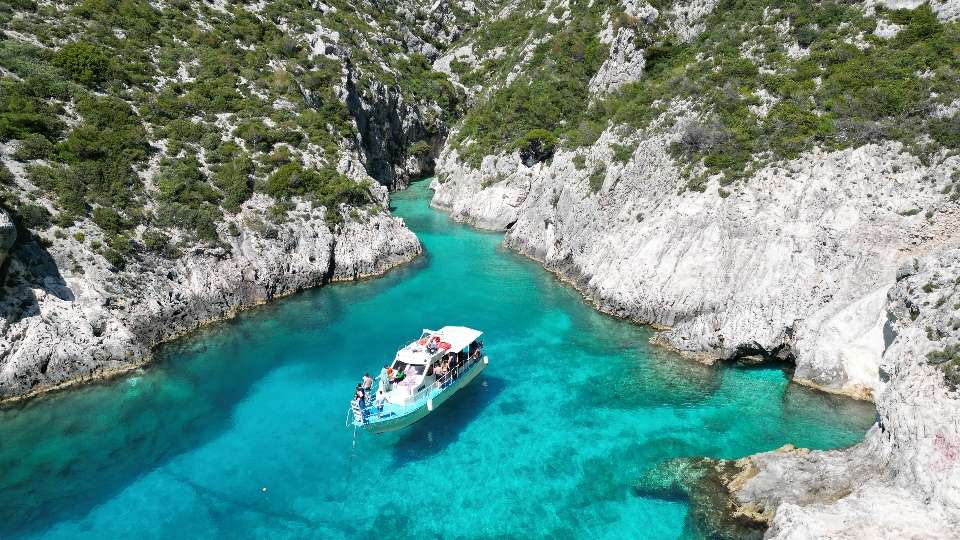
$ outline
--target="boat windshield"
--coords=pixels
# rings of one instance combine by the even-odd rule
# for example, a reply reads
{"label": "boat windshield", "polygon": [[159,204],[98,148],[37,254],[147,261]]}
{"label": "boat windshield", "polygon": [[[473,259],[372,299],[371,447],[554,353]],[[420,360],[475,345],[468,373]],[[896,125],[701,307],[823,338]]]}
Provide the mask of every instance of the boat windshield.
{"label": "boat windshield", "polygon": [[409,375],[419,375],[423,374],[425,366],[421,365],[411,364],[407,366],[406,373]]}
{"label": "boat windshield", "polygon": [[396,360],[392,366],[395,371],[402,371],[408,375],[418,375],[423,374],[426,366],[418,364],[409,364],[399,360]]}

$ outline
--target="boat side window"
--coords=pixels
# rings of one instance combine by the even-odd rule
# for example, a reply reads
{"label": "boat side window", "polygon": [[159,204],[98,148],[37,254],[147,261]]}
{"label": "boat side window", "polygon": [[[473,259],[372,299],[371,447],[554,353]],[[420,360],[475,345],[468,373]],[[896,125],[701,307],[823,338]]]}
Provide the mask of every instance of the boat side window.
{"label": "boat side window", "polygon": [[405,371],[407,367],[407,366],[408,365],[403,362],[398,360],[395,360],[394,364],[390,367],[396,371]]}

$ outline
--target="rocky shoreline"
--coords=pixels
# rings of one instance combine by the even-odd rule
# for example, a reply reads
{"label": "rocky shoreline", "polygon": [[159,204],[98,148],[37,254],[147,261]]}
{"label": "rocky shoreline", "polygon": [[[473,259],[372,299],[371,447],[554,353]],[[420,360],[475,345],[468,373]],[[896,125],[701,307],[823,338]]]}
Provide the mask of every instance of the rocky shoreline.
{"label": "rocky shoreline", "polygon": [[[627,164],[608,166],[603,185],[592,194],[573,154],[558,153],[551,163],[525,167],[515,155],[488,157],[479,171],[465,168],[450,151],[441,157],[433,205],[461,221],[483,228],[505,230],[504,245],[538,261],[561,280],[571,283],[602,312],[659,327],[652,341],[700,362],[786,360],[797,363],[793,381],[824,391],[877,402],[878,421],[862,443],[850,449],[824,452],[787,447],[734,461],[687,459],[662,463],[639,480],[637,491],[648,496],[688,497],[697,529],[711,537],[844,538],[905,536],[941,538],[960,525],[960,398],[943,368],[928,360],[934,355],[955,363],[957,299],[953,297],[960,275],[959,209],[937,190],[957,167],[956,156],[922,165],[891,144],[833,153],[816,152],[789,163],[763,170],[730,194],[714,183],[703,193],[687,193],[661,142],[638,141],[638,149]],[[586,155],[586,162],[607,162],[605,136]],[[921,220],[911,207],[936,209]],[[904,518],[891,510],[910,508]]]}
{"label": "rocky shoreline", "polygon": [[[620,138],[609,130],[588,150],[557,153],[551,163],[525,167],[517,154],[487,157],[479,170],[461,164],[454,149],[439,158],[433,206],[450,213],[453,218],[481,228],[506,231],[505,246],[534,259],[572,285],[603,312],[639,323],[670,328],[657,334],[656,342],[702,361],[721,359],[789,359],[796,363],[796,380],[810,386],[863,399],[877,390],[877,368],[882,348],[885,294],[903,261],[959,243],[960,209],[940,193],[960,161],[956,156],[937,158],[926,166],[893,143],[835,152],[812,152],[788,163],[768,166],[740,185],[725,189],[714,179],[704,193],[684,190],[685,180],[665,149],[679,133],[677,128],[661,136],[634,140],[638,148],[624,164],[611,159],[609,145]],[[602,184],[593,192],[587,181],[596,165],[606,165]],[[931,219],[914,209],[927,208]]]}
{"label": "rocky shoreline", "polygon": [[383,208],[370,206],[331,230],[324,220],[324,210],[301,202],[291,214],[292,219],[276,227],[263,220],[272,201],[257,195],[222,225],[223,248],[198,248],[176,259],[148,256],[115,274],[101,258],[89,254],[87,244],[64,238],[47,248],[32,240],[15,244],[9,254],[7,274],[10,278],[1,304],[7,316],[0,345],[0,354],[5,360],[0,371],[0,402],[11,402],[82,381],[89,381],[127,371],[148,362],[155,346],[274,299],[331,282],[354,280],[381,274],[418,256],[423,248],[401,219],[389,216]]}
{"label": "rocky shoreline", "polygon": [[846,538],[873,537],[949,538],[960,528],[960,401],[956,388],[958,380],[944,365],[957,362],[957,335],[950,331],[956,324],[956,290],[960,277],[960,250],[951,250],[935,256],[910,261],[901,268],[896,284],[889,292],[888,340],[882,362],[884,389],[877,395],[878,421],[862,443],[846,450],[812,451],[789,446],[734,461],[695,459],[676,460],[657,465],[640,479],[638,491],[664,497],[671,486],[681,486],[696,508],[693,512],[698,528],[714,537],[743,538],[743,528],[767,530],[766,538]]}

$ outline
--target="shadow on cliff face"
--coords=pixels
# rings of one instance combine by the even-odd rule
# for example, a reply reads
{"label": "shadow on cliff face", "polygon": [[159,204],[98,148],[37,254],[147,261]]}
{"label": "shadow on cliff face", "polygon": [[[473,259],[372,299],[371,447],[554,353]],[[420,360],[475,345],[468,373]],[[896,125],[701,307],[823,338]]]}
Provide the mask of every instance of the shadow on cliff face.
{"label": "shadow on cliff face", "polygon": [[[198,340],[167,346],[147,377],[139,375],[98,385],[90,385],[41,397],[16,408],[0,409],[0,538],[6,538],[44,531],[57,521],[80,518],[127,486],[131,479],[157,468],[179,454],[215,438],[229,427],[234,408],[256,382],[283,360],[271,354],[252,357],[239,354],[257,338],[248,334],[245,338],[216,341],[217,356],[197,355],[208,347],[197,348]],[[221,354],[241,360],[231,363],[229,376],[224,376]],[[190,361],[172,365],[167,357],[191,355]],[[210,335],[225,331],[227,324],[207,330]],[[65,404],[49,403],[53,400],[64,400]]]}
{"label": "shadow on cliff face", "polygon": [[[451,444],[457,440],[461,432],[495,400],[502,393],[506,386],[506,380],[482,374],[476,380],[460,390],[441,406],[422,420],[402,433],[393,446],[393,455],[394,467],[399,467],[407,463],[425,459],[440,453]],[[507,405],[508,409],[516,405]]]}
{"label": "shadow on cliff face", "polygon": [[[405,187],[411,180],[430,176],[434,169],[434,156],[439,153],[446,127],[427,125],[420,112],[405,102],[401,94],[389,88],[372,88],[373,95],[361,95],[353,79],[353,72],[349,71],[346,83],[347,96],[346,101],[347,108],[356,123],[360,138],[359,145],[363,155],[366,172],[380,183],[393,189]],[[428,145],[429,150],[422,153],[411,153],[410,149],[415,143]],[[322,106],[316,97],[308,94],[304,98],[315,108]]]}
{"label": "shadow on cliff face", "polygon": [[38,243],[16,214],[10,213],[17,226],[17,240],[0,269],[0,275],[3,285],[0,289],[0,314],[10,323],[14,323],[24,318],[39,315],[38,299],[34,291],[39,289],[64,301],[72,301],[76,298],[62,276],[53,258],[47,250]]}

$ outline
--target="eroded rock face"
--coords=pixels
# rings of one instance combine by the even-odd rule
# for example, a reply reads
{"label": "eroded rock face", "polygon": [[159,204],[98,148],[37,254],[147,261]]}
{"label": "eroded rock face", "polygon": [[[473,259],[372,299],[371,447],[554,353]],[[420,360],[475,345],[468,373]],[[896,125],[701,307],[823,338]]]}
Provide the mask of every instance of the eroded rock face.
{"label": "eroded rock face", "polygon": [[[488,156],[477,171],[462,165],[453,150],[440,157],[433,206],[449,211],[454,218],[484,228],[507,230],[504,244],[537,260],[575,286],[603,311],[638,322],[669,326],[655,340],[704,361],[748,355],[793,357],[798,381],[829,390],[867,399],[878,387],[877,369],[882,350],[885,296],[903,260],[957,243],[960,209],[939,191],[960,164],[958,157],[939,157],[926,166],[893,143],[834,152],[813,151],[789,163],[767,166],[739,185],[724,187],[712,180],[704,193],[687,190],[685,177],[666,150],[684,125],[681,119],[673,130],[650,138],[625,138],[609,130],[588,150],[557,153],[551,163],[525,167],[516,155]],[[614,160],[611,144],[637,145],[627,162]],[[933,211],[929,220],[920,209]]]}
{"label": "eroded rock face", "polygon": [[960,338],[957,306],[960,299],[960,250],[954,249],[925,258],[910,260],[899,270],[896,285],[889,291],[887,334],[891,339],[883,355],[882,368],[886,382],[877,396],[878,422],[867,435],[864,442],[848,450],[827,452],[779,451],[752,456],[749,460],[758,473],[734,491],[736,504],[761,509],[772,525],[768,536],[775,538],[952,538],[960,527],[960,395],[944,370],[946,362],[938,362],[943,351],[956,351]]}
{"label": "eroded rock face", "polygon": [[637,34],[644,31],[644,27],[655,22],[659,16],[659,12],[647,3],[633,0],[627,0],[623,5],[623,13],[607,14],[607,26],[601,34],[601,42],[610,47],[609,55],[590,82],[590,90],[592,94],[600,94],[608,92],[641,78],[645,65],[644,51],[637,47]]}
{"label": "eroded rock face", "polygon": [[20,244],[12,254],[8,271],[9,282],[0,308],[5,314],[0,342],[0,400],[35,393],[51,387],[131,367],[147,359],[154,345],[277,297],[333,281],[354,279],[379,274],[420,254],[421,244],[400,219],[366,209],[333,230],[324,222],[324,209],[300,203],[284,224],[273,225],[265,218],[272,201],[258,194],[221,225],[221,235],[230,249],[198,247],[174,260],[147,255],[115,274],[104,259],[91,253],[89,246],[70,238],[44,249],[33,241]]}
{"label": "eroded rock face", "polygon": [[699,458],[673,460],[658,465],[638,479],[641,493],[665,498],[673,488],[691,501],[694,526],[711,537],[741,538],[743,527],[770,525],[765,537],[787,539],[828,538],[953,538],[960,527],[960,395],[947,369],[949,362],[959,362],[960,330],[960,249],[952,249],[929,257],[907,261],[897,273],[897,280],[887,296],[887,343],[882,362],[885,382],[877,397],[878,421],[860,444],[846,450],[816,451],[786,447],[735,461],[712,460]]}

